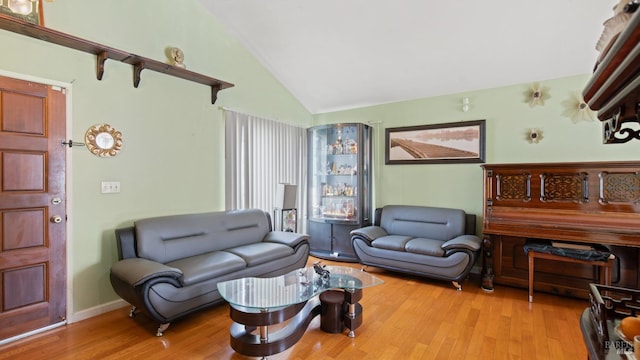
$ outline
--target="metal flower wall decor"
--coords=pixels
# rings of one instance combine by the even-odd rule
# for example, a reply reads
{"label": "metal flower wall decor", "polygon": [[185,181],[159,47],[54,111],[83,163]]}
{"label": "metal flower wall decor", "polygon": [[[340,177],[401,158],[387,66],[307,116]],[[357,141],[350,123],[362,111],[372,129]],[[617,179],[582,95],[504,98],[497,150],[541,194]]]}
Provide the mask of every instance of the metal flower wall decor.
{"label": "metal flower wall decor", "polygon": [[561,115],[570,118],[574,124],[575,123],[586,121],[595,121],[595,114],[588,106],[581,95],[573,93],[569,99],[562,102],[564,109]]}
{"label": "metal flower wall decor", "polygon": [[529,90],[525,92],[525,102],[529,104],[530,108],[538,105],[543,106],[546,100],[547,100],[551,97],[549,93],[549,87],[543,86],[539,83],[535,83],[531,85]]}
{"label": "metal flower wall decor", "polygon": [[543,134],[542,130],[538,129],[529,129],[526,134],[526,138],[528,142],[533,144],[534,143],[536,144],[540,142],[543,138]]}

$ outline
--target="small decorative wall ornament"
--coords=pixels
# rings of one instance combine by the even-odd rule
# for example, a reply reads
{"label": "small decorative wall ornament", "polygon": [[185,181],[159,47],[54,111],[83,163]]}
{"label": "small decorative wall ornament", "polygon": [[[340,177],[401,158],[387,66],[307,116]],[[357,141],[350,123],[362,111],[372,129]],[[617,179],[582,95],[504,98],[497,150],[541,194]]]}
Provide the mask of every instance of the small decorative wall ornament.
{"label": "small decorative wall ornament", "polygon": [[11,16],[36,25],[44,26],[43,16],[42,11],[43,9],[41,0],[2,0],[0,3],[0,14]]}
{"label": "small decorative wall ornament", "polygon": [[595,121],[595,114],[588,106],[581,95],[575,93],[572,94],[570,99],[563,101],[562,104],[565,108],[561,115],[570,118],[574,124],[575,123],[586,121]]}
{"label": "small decorative wall ornament", "polygon": [[529,143],[536,144],[540,142],[543,138],[543,134],[542,130],[538,129],[529,129],[527,132],[526,138]]}
{"label": "small decorative wall ornament", "polygon": [[539,105],[543,106],[545,101],[550,98],[549,87],[543,86],[539,83],[534,83],[527,92],[525,92],[526,97],[525,101],[532,107]]}
{"label": "small decorative wall ornament", "polygon": [[169,47],[165,49],[165,53],[168,58],[170,64],[177,67],[181,68],[186,69],[186,67],[184,63],[183,64],[184,58],[184,54],[181,49],[180,49],[176,47]]}
{"label": "small decorative wall ornament", "polygon": [[463,97],[461,101],[462,104],[461,109],[464,112],[468,112],[470,107],[469,97]]}
{"label": "small decorative wall ornament", "polygon": [[115,156],[121,149],[123,141],[121,132],[116,130],[108,124],[98,124],[93,126],[88,129],[85,135],[85,144],[91,153],[100,157],[108,157]]}

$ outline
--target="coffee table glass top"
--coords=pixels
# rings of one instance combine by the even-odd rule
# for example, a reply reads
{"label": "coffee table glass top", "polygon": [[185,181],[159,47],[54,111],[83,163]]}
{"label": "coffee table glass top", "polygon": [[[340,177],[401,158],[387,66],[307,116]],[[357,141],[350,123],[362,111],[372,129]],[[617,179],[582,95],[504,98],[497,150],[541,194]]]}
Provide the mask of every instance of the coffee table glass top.
{"label": "coffee table glass top", "polygon": [[[272,309],[302,303],[327,290],[334,289],[355,290],[382,284],[382,280],[361,270],[355,268],[339,266],[325,266],[316,268],[310,267],[298,269],[277,277],[269,278],[244,278],[217,283],[217,287],[222,297],[233,306],[246,308],[265,309]],[[322,273],[328,270],[328,275]]]}

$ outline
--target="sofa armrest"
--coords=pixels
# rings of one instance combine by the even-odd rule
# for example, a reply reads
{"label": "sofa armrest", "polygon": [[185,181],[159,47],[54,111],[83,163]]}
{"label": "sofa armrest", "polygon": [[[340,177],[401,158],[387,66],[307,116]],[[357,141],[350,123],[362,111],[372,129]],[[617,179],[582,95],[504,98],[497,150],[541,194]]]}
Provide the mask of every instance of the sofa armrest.
{"label": "sofa armrest", "polygon": [[383,236],[387,236],[388,234],[383,228],[378,226],[373,225],[353,230],[350,233],[352,237],[357,237],[367,241],[371,242],[378,238]]}
{"label": "sofa armrest", "polygon": [[178,268],[170,267],[164,264],[140,258],[130,258],[119,261],[112,265],[111,270],[111,274],[119,278],[123,281],[134,287],[143,283],[150,279],[160,277],[168,277],[178,279],[183,275],[182,271]]}
{"label": "sofa armrest", "polygon": [[291,232],[279,231],[271,231],[264,237],[263,241],[283,244],[294,248],[304,241],[308,241],[310,235],[304,234]]}
{"label": "sofa armrest", "polygon": [[470,250],[475,252],[479,250],[481,246],[481,240],[478,236],[474,235],[462,235],[447,241],[441,245],[441,248],[446,251],[454,250],[457,249]]}

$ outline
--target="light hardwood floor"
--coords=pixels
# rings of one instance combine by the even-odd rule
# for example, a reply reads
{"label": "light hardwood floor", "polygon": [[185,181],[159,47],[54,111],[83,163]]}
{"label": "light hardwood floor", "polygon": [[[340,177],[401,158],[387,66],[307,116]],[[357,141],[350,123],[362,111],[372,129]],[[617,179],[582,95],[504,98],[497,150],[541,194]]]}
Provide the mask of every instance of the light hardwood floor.
{"label": "light hardwood floor", "polygon": [[[449,283],[402,275],[375,268],[366,269],[386,282],[382,285],[366,289],[361,303],[364,309],[364,323],[356,332],[356,338],[350,338],[345,334],[328,334],[319,329],[319,318],[314,319],[307,331],[296,345],[282,353],[270,356],[269,359],[558,359],[586,359],[587,355],[579,326],[579,315],[589,305],[586,300],[570,299],[543,293],[535,293],[533,305],[527,302],[527,290],[498,286],[493,294],[480,291],[479,281],[469,280],[462,283],[463,289],[460,293]],[[173,323],[161,338],[154,336],[157,324],[142,315],[129,319],[127,307],[22,340],[0,347],[0,359],[27,359],[31,360],[78,359],[252,359],[234,352],[229,343],[229,326],[228,305],[223,304],[198,313]],[[357,264],[324,262],[325,263],[361,267]],[[318,259],[310,258],[310,263]]]}

